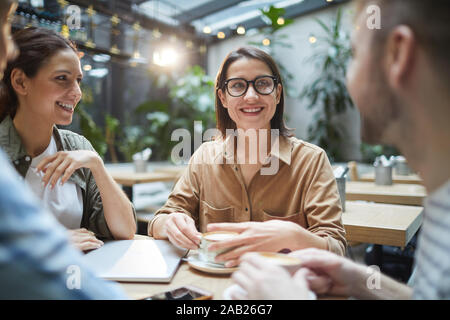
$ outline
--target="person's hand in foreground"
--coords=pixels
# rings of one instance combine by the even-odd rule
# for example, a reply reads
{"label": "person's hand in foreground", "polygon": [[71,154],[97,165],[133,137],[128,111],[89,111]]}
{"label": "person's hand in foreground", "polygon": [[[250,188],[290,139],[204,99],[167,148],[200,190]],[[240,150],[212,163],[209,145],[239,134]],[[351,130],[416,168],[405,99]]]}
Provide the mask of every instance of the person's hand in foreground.
{"label": "person's hand in foreground", "polygon": [[322,294],[352,297],[360,299],[410,299],[412,296],[412,288],[389,277],[379,272],[379,268],[374,269],[373,267],[355,263],[349,259],[339,256],[327,251],[310,248],[293,252],[289,254],[302,260],[302,267],[308,268],[310,272],[306,277],[310,289],[318,294]]}
{"label": "person's hand in foreground", "polygon": [[294,223],[285,221],[274,220],[263,222],[220,223],[209,224],[207,227],[207,232],[218,231],[230,231],[240,233],[237,237],[215,243],[209,246],[209,250],[215,250],[236,247],[236,248],[216,257],[216,262],[225,262],[225,267],[233,267],[239,264],[239,259],[244,253],[262,251],[277,252],[285,248],[292,248],[297,247],[299,242],[306,243],[312,237],[316,237],[306,230]]}
{"label": "person's hand in foreground", "polygon": [[310,289],[317,294],[324,294],[338,296],[356,296],[361,295],[357,292],[365,288],[367,279],[370,274],[367,266],[358,264],[344,257],[335,254],[328,251],[311,248],[292,252],[289,255],[299,258],[302,262],[302,267],[306,268],[310,270],[306,277]]}
{"label": "person's hand in foreground", "polygon": [[242,256],[242,261],[238,270],[232,274],[232,280],[242,288],[244,292],[236,290],[230,294],[232,299],[237,300],[304,300],[310,298],[308,285],[305,278],[308,270],[301,268],[292,277],[287,270],[282,267],[272,263],[268,263],[267,260],[260,257],[254,253],[248,253]]}

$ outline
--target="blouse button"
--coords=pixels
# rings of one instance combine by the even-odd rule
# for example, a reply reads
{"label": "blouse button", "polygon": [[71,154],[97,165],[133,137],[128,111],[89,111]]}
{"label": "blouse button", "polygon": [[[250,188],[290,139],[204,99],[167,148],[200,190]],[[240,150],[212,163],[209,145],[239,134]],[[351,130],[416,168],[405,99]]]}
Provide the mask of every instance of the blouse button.
{"label": "blouse button", "polygon": [[26,156],[25,159],[25,161],[29,162],[31,159],[29,156]]}

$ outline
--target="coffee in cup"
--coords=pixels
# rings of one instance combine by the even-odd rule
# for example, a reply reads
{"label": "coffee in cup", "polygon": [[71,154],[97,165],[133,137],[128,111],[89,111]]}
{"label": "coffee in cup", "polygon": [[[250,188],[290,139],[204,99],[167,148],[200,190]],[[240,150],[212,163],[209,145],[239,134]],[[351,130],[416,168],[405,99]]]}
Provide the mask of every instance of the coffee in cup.
{"label": "coffee in cup", "polygon": [[200,260],[204,262],[217,264],[224,265],[224,263],[218,262],[215,261],[216,256],[234,249],[235,248],[227,248],[213,251],[209,251],[208,248],[211,244],[219,242],[233,238],[240,234],[236,232],[224,231],[216,231],[214,232],[203,233],[201,239],[200,245],[198,251]]}
{"label": "coffee in cup", "polygon": [[301,267],[301,260],[295,257],[280,253],[268,252],[256,252],[260,258],[266,259],[268,263],[272,263],[283,267],[284,268],[292,275]]}

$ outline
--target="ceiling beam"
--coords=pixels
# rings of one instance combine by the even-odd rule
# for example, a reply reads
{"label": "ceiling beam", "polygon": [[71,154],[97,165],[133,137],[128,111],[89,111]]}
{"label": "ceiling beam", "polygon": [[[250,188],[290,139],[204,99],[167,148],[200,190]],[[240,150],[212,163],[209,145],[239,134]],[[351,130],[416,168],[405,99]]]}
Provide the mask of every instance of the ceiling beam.
{"label": "ceiling beam", "polygon": [[245,0],[226,0],[228,1],[220,0],[214,0],[204,4],[183,12],[173,17],[174,19],[178,20],[181,24],[185,24],[212,14],[236,5],[244,1]]}
{"label": "ceiling beam", "polygon": [[173,33],[192,40],[200,40],[193,27],[186,28],[188,27],[181,28],[165,24],[157,20],[151,18],[142,13],[132,11],[131,2],[125,2],[121,0],[123,3],[115,7],[114,7],[112,1],[107,4],[98,0],[69,0],[70,3],[82,6],[87,8],[89,5],[93,5],[94,9],[100,13],[110,16],[117,14],[122,21],[131,25],[138,21],[143,28],[150,29],[158,28],[163,33]]}
{"label": "ceiling beam", "polygon": [[[293,19],[324,8],[345,3],[350,0],[334,0],[333,2],[329,2],[313,0],[304,0],[303,2],[293,5],[286,7],[286,13],[283,18]],[[262,17],[257,17],[239,23],[238,24],[244,26],[247,31],[253,28],[260,28],[268,25],[263,21]],[[226,34],[227,38],[234,35],[233,30],[227,29],[229,30],[220,30]],[[209,42],[215,42],[222,41],[215,37],[210,37]]]}

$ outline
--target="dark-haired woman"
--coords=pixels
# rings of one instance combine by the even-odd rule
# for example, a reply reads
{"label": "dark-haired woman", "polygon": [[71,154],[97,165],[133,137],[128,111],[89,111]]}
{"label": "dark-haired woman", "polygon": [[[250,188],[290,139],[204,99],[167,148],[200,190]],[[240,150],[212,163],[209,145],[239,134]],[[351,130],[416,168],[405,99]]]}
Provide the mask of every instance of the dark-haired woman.
{"label": "dark-haired woman", "polygon": [[216,81],[216,115],[219,138],[214,141],[204,143],[192,156],[187,170],[176,185],[167,202],[156,214],[149,226],[149,234],[157,238],[167,238],[177,246],[193,249],[197,248],[200,240],[200,232],[226,230],[241,233],[238,237],[209,246],[211,250],[229,247],[236,248],[216,258],[217,262],[226,262],[225,266],[233,266],[237,264],[241,255],[249,251],[280,251],[284,249],[296,250],[309,247],[321,248],[343,255],[345,251],[345,232],[341,219],[341,207],[337,187],[330,163],[324,151],[318,147],[295,138],[285,126],[283,118],[284,104],[282,79],[274,60],[262,50],[249,47],[231,52],[225,59],[218,73]]}
{"label": "dark-haired woman", "polygon": [[9,62],[4,73],[0,95],[0,146],[5,150],[16,169],[62,225],[69,229],[72,242],[82,250],[96,249],[104,243],[99,239],[132,239],[136,230],[135,212],[132,204],[106,171],[102,160],[85,138],[73,132],[58,129],[55,125],[67,125],[71,123],[74,110],[81,98],[80,82],[83,76],[77,50],[72,43],[53,31],[36,28],[28,28],[15,33],[13,38],[20,53],[17,58]]}

